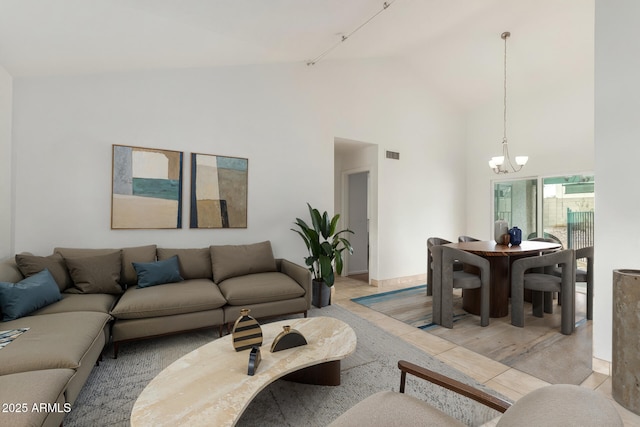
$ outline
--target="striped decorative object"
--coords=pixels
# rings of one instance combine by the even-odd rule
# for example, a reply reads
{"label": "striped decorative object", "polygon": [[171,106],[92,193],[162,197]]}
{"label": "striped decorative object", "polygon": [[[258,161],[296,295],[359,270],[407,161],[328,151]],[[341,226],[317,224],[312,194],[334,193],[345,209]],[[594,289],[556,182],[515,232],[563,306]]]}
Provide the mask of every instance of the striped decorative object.
{"label": "striped decorative object", "polygon": [[252,348],[254,346],[261,346],[263,341],[263,337],[261,328],[258,322],[249,315],[249,309],[242,309],[240,318],[237,319],[234,325],[232,332],[233,344],[236,351],[240,351]]}

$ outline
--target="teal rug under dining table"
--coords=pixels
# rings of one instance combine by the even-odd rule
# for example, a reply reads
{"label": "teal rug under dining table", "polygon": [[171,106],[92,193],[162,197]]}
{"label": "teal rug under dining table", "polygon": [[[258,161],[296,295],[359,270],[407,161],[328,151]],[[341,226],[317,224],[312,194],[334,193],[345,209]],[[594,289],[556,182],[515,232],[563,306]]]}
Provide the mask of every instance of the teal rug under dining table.
{"label": "teal rug under dining table", "polygon": [[[432,322],[432,301],[431,297],[426,296],[426,285],[419,285],[417,286],[369,295],[352,299],[352,301],[365,306],[420,329],[428,330],[439,326]],[[463,319],[470,315],[462,309],[462,300],[461,296],[454,296],[454,323]]]}

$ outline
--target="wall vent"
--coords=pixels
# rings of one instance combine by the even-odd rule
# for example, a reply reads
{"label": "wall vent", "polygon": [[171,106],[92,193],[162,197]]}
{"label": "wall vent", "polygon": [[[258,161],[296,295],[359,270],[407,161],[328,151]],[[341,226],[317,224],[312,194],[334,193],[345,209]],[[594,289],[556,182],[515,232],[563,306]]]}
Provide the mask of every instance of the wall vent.
{"label": "wall vent", "polygon": [[387,151],[386,152],[386,158],[391,159],[399,160],[400,156],[399,152]]}

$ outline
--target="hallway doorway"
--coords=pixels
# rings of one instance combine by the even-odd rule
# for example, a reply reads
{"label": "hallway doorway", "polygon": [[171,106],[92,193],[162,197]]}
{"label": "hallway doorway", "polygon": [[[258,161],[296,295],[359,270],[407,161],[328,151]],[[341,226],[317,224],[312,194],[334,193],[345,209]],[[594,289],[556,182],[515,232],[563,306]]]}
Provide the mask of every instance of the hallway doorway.
{"label": "hallway doorway", "polygon": [[354,250],[353,254],[349,256],[347,276],[359,276],[366,275],[368,283],[369,261],[369,173],[367,171],[348,174],[347,205],[347,212],[348,216],[347,227],[355,233],[348,237]]}

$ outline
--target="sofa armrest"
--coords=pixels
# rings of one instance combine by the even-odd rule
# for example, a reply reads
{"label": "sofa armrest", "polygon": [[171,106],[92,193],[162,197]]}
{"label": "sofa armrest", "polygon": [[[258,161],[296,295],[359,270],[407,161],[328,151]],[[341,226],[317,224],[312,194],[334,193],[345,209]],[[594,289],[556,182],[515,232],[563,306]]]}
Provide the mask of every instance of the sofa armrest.
{"label": "sofa armrest", "polygon": [[305,297],[307,301],[309,310],[311,307],[312,285],[312,280],[310,271],[299,265],[285,259],[276,259],[279,271],[295,280],[305,291]]}

